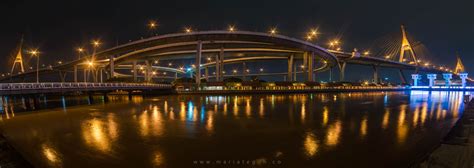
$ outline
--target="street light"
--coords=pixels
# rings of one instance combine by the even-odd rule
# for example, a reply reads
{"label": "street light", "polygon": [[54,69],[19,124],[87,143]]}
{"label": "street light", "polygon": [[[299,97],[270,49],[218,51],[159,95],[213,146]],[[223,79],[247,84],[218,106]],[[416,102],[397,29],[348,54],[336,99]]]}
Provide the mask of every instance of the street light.
{"label": "street light", "polygon": [[191,33],[192,31],[193,30],[189,27],[186,27],[185,29],[185,33]]}
{"label": "street light", "polygon": [[151,30],[155,30],[157,26],[158,26],[156,21],[152,20],[150,20],[148,24],[149,29]]}
{"label": "street light", "polygon": [[365,51],[363,54],[366,56],[368,56],[370,53],[370,51]]}
{"label": "street light", "polygon": [[89,60],[88,62],[87,60],[87,64],[89,68],[93,68],[94,66],[94,62],[92,60]]}
{"label": "street light", "polygon": [[318,30],[316,29],[311,29],[309,34],[312,36],[316,36],[318,34]]}
{"label": "street light", "polygon": [[235,26],[231,25],[228,26],[228,31],[230,32],[234,32],[235,30]]}
{"label": "street light", "polygon": [[317,34],[318,34],[317,29],[311,29],[307,35],[306,38],[306,40],[310,41],[314,39],[312,38],[316,38]]}
{"label": "street light", "polygon": [[78,47],[80,48],[77,48],[78,55],[78,59],[82,58],[81,57],[81,55],[84,51],[84,49],[82,47]]}
{"label": "street light", "polygon": [[98,48],[101,43],[100,40],[93,40],[91,44],[96,48],[97,46]]}
{"label": "street light", "polygon": [[36,49],[34,49],[29,52],[34,58],[36,55],[37,59],[37,63],[36,70],[37,68],[36,73],[36,83],[39,83],[39,54],[40,52]]}
{"label": "street light", "polygon": [[269,32],[271,35],[275,35],[277,33],[277,29],[278,28],[275,27],[271,28]]}

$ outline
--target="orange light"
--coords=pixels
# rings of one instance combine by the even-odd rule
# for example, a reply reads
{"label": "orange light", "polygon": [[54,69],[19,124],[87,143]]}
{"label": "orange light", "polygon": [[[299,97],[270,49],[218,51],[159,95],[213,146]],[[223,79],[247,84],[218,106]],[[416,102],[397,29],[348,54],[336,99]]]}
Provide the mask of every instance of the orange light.
{"label": "orange light", "polygon": [[193,30],[189,27],[185,28],[185,30],[186,33],[191,33],[192,31]]}
{"label": "orange light", "polygon": [[235,26],[231,25],[228,26],[228,31],[230,32],[234,32],[235,30]]}
{"label": "orange light", "polygon": [[148,24],[148,26],[150,29],[154,29],[158,26],[156,21],[152,20],[150,20]]}
{"label": "orange light", "polygon": [[274,28],[271,28],[269,32],[271,35],[275,35],[277,32],[277,31],[276,27],[272,27]]}

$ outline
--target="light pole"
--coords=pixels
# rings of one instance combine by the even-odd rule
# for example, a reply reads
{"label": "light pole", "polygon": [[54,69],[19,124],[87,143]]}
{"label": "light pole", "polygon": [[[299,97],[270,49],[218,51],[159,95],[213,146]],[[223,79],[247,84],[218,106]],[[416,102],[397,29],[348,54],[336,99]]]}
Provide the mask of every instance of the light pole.
{"label": "light pole", "polygon": [[33,49],[35,50],[30,51],[30,53],[33,57],[35,56],[37,57],[36,61],[37,59],[36,74],[36,83],[39,83],[39,51],[37,49]]}
{"label": "light pole", "polygon": [[156,21],[154,20],[150,20],[147,26],[148,26],[149,31],[151,32],[151,36],[154,36],[155,35],[155,31],[158,25]]}
{"label": "light pole", "polygon": [[81,55],[84,51],[84,49],[80,47],[78,48],[77,49],[78,55],[78,59],[82,58],[81,57]]}

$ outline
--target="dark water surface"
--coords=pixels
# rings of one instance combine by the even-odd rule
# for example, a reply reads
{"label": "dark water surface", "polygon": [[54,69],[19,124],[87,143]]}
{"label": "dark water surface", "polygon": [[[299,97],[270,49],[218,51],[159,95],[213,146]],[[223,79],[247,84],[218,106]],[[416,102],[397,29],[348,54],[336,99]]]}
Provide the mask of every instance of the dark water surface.
{"label": "dark water surface", "polygon": [[14,110],[3,110],[1,124],[4,134],[27,160],[37,167],[202,167],[211,166],[216,167],[240,166],[242,161],[263,166],[292,167],[405,167],[428,152],[437,145],[462,114],[464,92],[433,92],[413,91],[404,92],[341,93],[337,94],[328,93],[306,94],[268,95],[203,96],[197,95],[172,95],[147,98],[135,97],[130,101],[125,98],[111,97],[109,103],[75,106],[30,112],[15,113]]}

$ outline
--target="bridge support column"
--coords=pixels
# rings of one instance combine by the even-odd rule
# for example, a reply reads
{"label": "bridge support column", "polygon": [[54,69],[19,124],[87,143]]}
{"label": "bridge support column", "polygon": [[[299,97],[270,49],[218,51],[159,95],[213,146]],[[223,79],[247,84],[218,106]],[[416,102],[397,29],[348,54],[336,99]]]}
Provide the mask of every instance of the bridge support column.
{"label": "bridge support column", "polygon": [[145,74],[145,81],[147,82],[151,82],[151,65],[149,60],[145,60],[146,67]]}
{"label": "bridge support column", "polygon": [[427,74],[427,78],[429,79],[429,87],[433,87],[434,85],[434,81],[437,77],[437,74]]}
{"label": "bridge support column", "polygon": [[64,71],[59,71],[60,79],[63,84],[65,82],[66,74],[67,76],[67,71],[62,72]]}
{"label": "bridge support column", "polygon": [[399,74],[401,81],[401,83],[406,84],[407,82],[404,74],[402,69],[399,69]]}
{"label": "bridge support column", "polygon": [[96,69],[94,69],[90,71],[93,73],[93,80],[96,84],[98,81],[98,71],[100,70]]}
{"label": "bridge support column", "polygon": [[220,66],[219,70],[218,74],[219,72],[219,81],[223,81],[224,77],[224,75],[223,71],[225,71],[224,66],[224,47],[221,47],[219,55],[219,66]]}
{"label": "bridge support column", "polygon": [[413,86],[418,86],[418,82],[421,78],[421,75],[417,74],[412,74],[411,77],[412,75],[413,82]]}
{"label": "bridge support column", "polygon": [[198,41],[196,50],[195,67],[196,74],[195,77],[195,81],[198,86],[198,88],[201,82],[200,77],[201,79],[201,73],[200,68],[201,64],[202,50],[202,42],[200,41]]}
{"label": "bridge support column", "polygon": [[39,95],[32,95],[33,101],[34,110],[39,110],[40,108],[40,100]]}
{"label": "bridge support column", "polygon": [[132,65],[133,79],[134,82],[137,82],[137,71],[136,64],[137,66],[137,61],[133,61]]}
{"label": "bridge support column", "polygon": [[371,66],[373,67],[373,82],[375,83],[379,83],[379,73],[378,72],[379,68],[375,65]]}
{"label": "bridge support column", "polygon": [[329,70],[329,77],[328,81],[331,82],[332,80],[332,67],[330,67]]}
{"label": "bridge support column", "polygon": [[94,103],[93,94],[94,93],[88,92],[88,98],[89,104],[93,104]]}
{"label": "bridge support column", "polygon": [[109,58],[110,72],[110,78],[114,78],[115,77],[114,70],[114,57],[112,54]]}
{"label": "bridge support column", "polygon": [[466,80],[468,76],[468,73],[459,73],[459,75],[461,79],[462,83],[462,87],[466,87]]}
{"label": "bridge support column", "polygon": [[292,81],[293,79],[293,69],[294,55],[290,55],[288,58],[288,70],[287,74],[288,72],[287,77],[288,81]]}
{"label": "bridge support column", "polygon": [[345,74],[346,62],[343,62],[339,64],[340,72],[339,80],[342,81],[346,80],[345,79]]}
{"label": "bridge support column", "polygon": [[219,81],[220,77],[220,58],[218,53],[215,57],[215,81]]}
{"label": "bridge support column", "polygon": [[314,68],[313,70],[314,62],[314,52],[310,52],[312,53],[309,53],[307,62],[308,64],[307,68],[308,70],[308,78],[307,76],[308,81],[311,81],[312,83],[313,79],[313,74],[314,70],[313,72]]}
{"label": "bridge support column", "polygon": [[107,92],[103,92],[103,98],[104,102],[109,102],[109,98],[108,97]]}
{"label": "bridge support column", "polygon": [[451,84],[452,74],[450,73],[443,73],[443,79],[445,79],[445,86],[449,87]]}
{"label": "bridge support column", "polygon": [[28,95],[24,96],[23,95],[24,105],[25,110],[31,110],[30,96]]}
{"label": "bridge support column", "polygon": [[78,69],[77,65],[74,65],[74,82],[77,83],[78,81]]}

